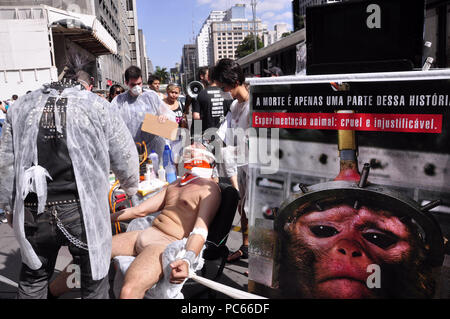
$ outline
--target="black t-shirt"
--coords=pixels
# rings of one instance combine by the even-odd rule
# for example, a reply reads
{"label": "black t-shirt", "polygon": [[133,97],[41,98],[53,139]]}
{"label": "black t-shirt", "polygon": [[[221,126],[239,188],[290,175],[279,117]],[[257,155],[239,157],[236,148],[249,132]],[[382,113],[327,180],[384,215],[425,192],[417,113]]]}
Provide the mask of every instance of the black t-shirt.
{"label": "black t-shirt", "polygon": [[[46,169],[53,180],[47,179],[47,201],[51,202],[55,201],[70,200],[78,198],[78,194],[72,162],[67,147],[66,124],[66,115],[67,99],[60,99],[57,103],[56,108],[60,115],[62,132],[57,132],[54,113],[56,98],[50,96],[44,108],[40,123],[37,142],[39,165]],[[26,202],[35,202],[37,197],[33,194],[27,198]]]}
{"label": "black t-shirt", "polygon": [[197,99],[194,100],[193,105],[193,112],[199,113],[202,121],[202,132],[203,132],[210,128],[218,128],[225,118],[225,117],[229,110],[232,100],[225,100],[222,95],[220,88],[216,87],[210,87],[198,93]]}
{"label": "black t-shirt", "polygon": [[178,108],[172,111],[175,113],[176,118],[176,122],[180,125],[180,124],[184,117],[184,112],[183,107],[181,103],[182,102],[178,102]]}

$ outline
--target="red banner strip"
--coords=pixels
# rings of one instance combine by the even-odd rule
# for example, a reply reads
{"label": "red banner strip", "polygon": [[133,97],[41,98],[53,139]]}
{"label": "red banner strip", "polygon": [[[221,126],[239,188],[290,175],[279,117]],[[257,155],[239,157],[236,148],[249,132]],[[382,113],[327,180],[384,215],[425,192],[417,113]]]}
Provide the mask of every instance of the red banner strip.
{"label": "red banner strip", "polygon": [[442,133],[442,124],[443,118],[442,114],[379,114],[347,113],[291,113],[269,112],[253,112],[253,128],[276,128],[299,129],[338,130],[371,131],[400,132],[423,133],[432,133],[437,134]]}

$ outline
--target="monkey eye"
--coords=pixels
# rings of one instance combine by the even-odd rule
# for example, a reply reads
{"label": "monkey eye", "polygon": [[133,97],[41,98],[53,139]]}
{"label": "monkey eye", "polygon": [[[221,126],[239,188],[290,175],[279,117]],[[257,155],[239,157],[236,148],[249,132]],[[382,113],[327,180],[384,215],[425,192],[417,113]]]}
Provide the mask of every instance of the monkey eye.
{"label": "monkey eye", "polygon": [[319,226],[314,226],[310,227],[311,232],[317,237],[320,238],[325,238],[332,237],[338,234],[340,232],[333,227],[322,225],[317,225]]}
{"label": "monkey eye", "polygon": [[375,232],[371,232],[373,233],[365,233],[362,235],[366,240],[379,247],[383,249],[386,249],[395,244],[398,240],[392,236],[386,234]]}

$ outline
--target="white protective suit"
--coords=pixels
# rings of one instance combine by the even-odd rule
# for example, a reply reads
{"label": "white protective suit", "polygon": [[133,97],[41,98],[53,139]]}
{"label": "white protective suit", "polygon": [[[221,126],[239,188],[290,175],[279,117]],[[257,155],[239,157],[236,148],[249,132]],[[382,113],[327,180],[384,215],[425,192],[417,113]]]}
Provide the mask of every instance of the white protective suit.
{"label": "white protective suit", "polygon": [[111,108],[121,116],[128,128],[136,143],[140,143],[143,141],[146,143],[149,154],[153,150],[157,153],[160,159],[162,159],[164,148],[169,141],[161,137],[142,131],[141,128],[144,120],[147,113],[159,116],[160,115],[164,115],[171,121],[176,121],[175,115],[162,101],[154,91],[146,91],[137,97],[132,96],[128,91],[117,96],[111,103]]}
{"label": "white protective suit", "polygon": [[[241,102],[234,100],[230,107],[230,111],[227,113],[226,120],[221,125],[218,131],[218,135],[224,142],[227,146],[222,149],[223,164],[220,168],[219,174],[224,177],[231,177],[237,174],[237,167],[248,167],[249,157],[249,140],[250,114],[249,101]],[[239,135],[243,133],[245,135]]]}
{"label": "white protective suit", "polygon": [[[37,139],[40,122],[44,107],[49,97],[59,97],[68,99],[66,118],[67,144],[75,175],[85,226],[93,279],[100,280],[108,274],[110,264],[112,236],[108,199],[109,183],[108,177],[111,168],[118,178],[123,189],[131,196],[137,192],[139,177],[139,167],[138,156],[134,142],[123,120],[110,110],[110,104],[105,100],[90,92],[82,90],[78,87],[65,89],[61,95],[53,89],[46,93],[40,89],[20,98],[9,110],[0,142],[0,208],[13,212],[13,219],[14,230],[21,249],[22,261],[33,270],[39,269],[42,264],[26,237],[24,227],[24,200],[30,190],[37,193],[40,206],[38,213],[42,213],[47,196],[45,175],[47,171],[38,165]],[[24,178],[34,174],[31,185]],[[56,111],[55,119],[58,124],[58,116]]]}

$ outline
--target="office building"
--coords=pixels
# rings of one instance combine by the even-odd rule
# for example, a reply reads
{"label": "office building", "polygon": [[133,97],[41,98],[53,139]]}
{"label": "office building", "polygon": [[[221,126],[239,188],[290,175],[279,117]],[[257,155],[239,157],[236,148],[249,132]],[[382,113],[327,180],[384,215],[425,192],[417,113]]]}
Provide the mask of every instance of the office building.
{"label": "office building", "polygon": [[256,33],[262,40],[263,34],[267,30],[267,26],[262,23],[260,19],[253,20],[251,19],[246,19],[245,14],[245,4],[237,4],[226,11],[225,19],[222,21],[211,22],[211,37],[213,64],[215,64],[219,59],[226,58],[236,59],[235,52],[237,48],[242,42],[246,36]]}
{"label": "office building", "polygon": [[212,11],[208,17],[205,21],[196,39],[197,48],[198,62],[199,67],[205,66],[209,66],[213,64],[211,34],[212,36],[211,29],[211,22],[218,22],[223,21],[226,15],[226,11]]}
{"label": "office building", "polygon": [[131,50],[130,49],[131,60],[131,64],[136,66],[141,67],[141,60],[139,46],[139,40],[138,25],[136,0],[126,0],[128,16],[128,31]]}
{"label": "office building", "polygon": [[183,86],[195,80],[198,80],[196,75],[197,69],[197,44],[187,44],[183,46],[182,58],[181,69],[182,76],[182,80]]}
{"label": "office building", "polygon": [[263,36],[262,40],[265,47],[274,43],[282,39],[283,34],[287,33],[289,32],[288,25],[285,23],[274,24],[274,30],[268,30],[264,32],[263,31]]}
{"label": "office building", "polygon": [[143,83],[146,84],[148,79],[148,63],[146,43],[143,31],[144,30],[140,29],[138,30],[139,46],[140,66],[142,72],[143,78]]}
{"label": "office building", "polygon": [[117,44],[117,54],[105,55],[98,58],[98,88],[103,89],[107,89],[112,85],[117,83],[121,85],[124,81],[124,76],[123,76],[125,69],[131,65],[131,58],[129,53],[131,48],[129,38],[127,24],[127,9],[125,0],[118,0],[106,1],[94,1],[95,14],[97,18],[112,37],[113,37]]}

